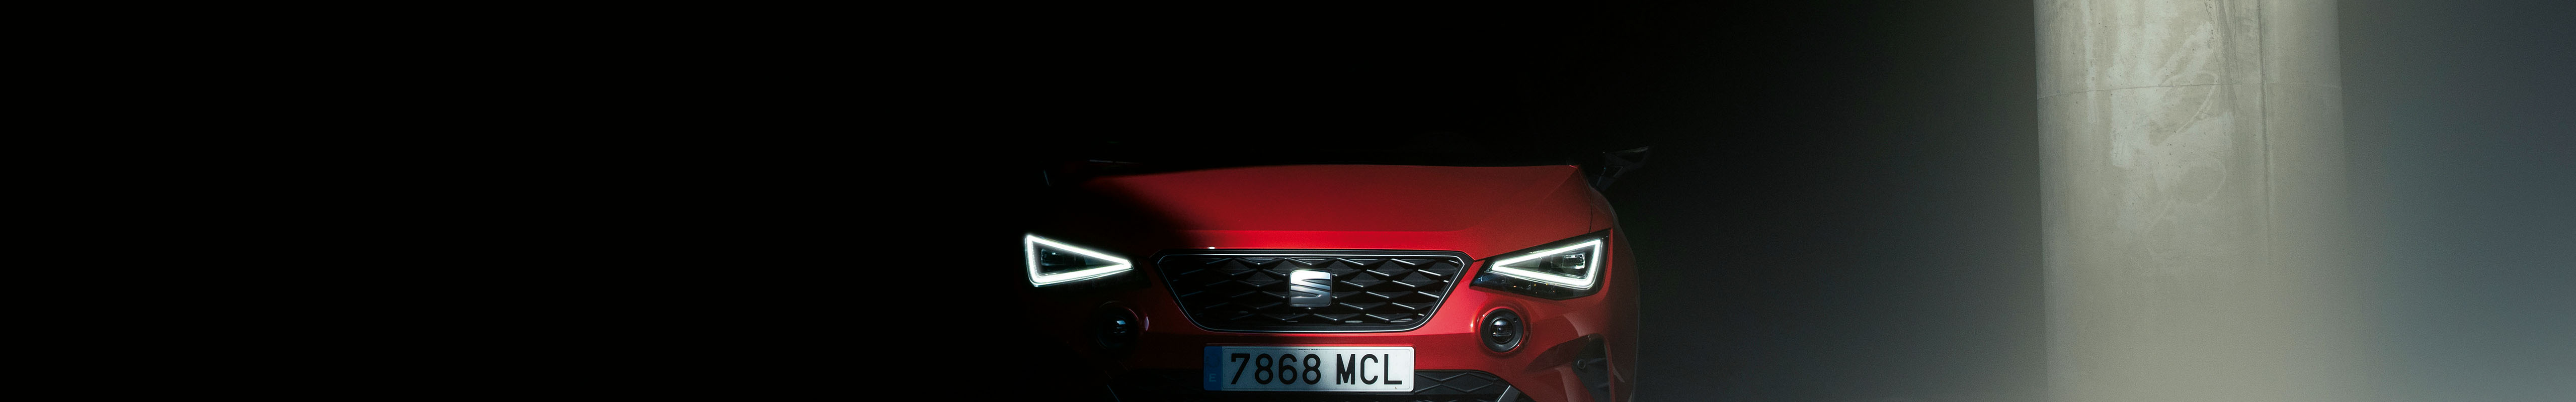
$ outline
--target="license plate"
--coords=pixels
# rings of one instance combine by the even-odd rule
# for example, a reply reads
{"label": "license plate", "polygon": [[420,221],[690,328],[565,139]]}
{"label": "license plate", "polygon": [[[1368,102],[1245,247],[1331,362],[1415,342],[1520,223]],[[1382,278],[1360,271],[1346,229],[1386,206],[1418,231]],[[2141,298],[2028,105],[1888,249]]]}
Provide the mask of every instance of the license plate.
{"label": "license plate", "polygon": [[1204,350],[1203,390],[1219,391],[1413,391],[1413,347],[1301,346],[1206,346]]}

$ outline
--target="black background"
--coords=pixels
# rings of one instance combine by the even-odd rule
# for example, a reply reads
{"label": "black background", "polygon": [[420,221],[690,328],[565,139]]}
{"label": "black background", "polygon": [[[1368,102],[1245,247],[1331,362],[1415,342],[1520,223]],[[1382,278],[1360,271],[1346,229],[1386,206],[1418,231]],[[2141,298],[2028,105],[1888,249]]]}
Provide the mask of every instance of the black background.
{"label": "black background", "polygon": [[[1099,144],[1182,144],[1191,149],[1260,154],[1279,144],[1328,144],[1359,148],[1452,147],[1527,153],[1656,147],[1653,162],[1605,193],[1617,207],[1645,273],[1640,401],[2038,401],[2045,396],[2032,2],[2017,1],[1837,2],[1631,6],[1580,5],[1423,7],[1092,6],[992,11],[991,22],[952,28],[980,40],[942,52],[961,61],[958,92],[943,99],[993,114],[955,122],[950,129],[1020,132],[1017,158],[1041,160]],[[2387,379],[2390,400],[2540,400],[2573,393],[2562,379],[2575,377],[2576,310],[2561,292],[2575,284],[2576,214],[2572,214],[2571,70],[2567,6],[2549,2],[2346,1],[2342,7],[2346,100],[2357,221],[2370,250],[2372,306],[2390,366],[2370,369]],[[1025,183],[1027,177],[1005,169],[978,183]]]}

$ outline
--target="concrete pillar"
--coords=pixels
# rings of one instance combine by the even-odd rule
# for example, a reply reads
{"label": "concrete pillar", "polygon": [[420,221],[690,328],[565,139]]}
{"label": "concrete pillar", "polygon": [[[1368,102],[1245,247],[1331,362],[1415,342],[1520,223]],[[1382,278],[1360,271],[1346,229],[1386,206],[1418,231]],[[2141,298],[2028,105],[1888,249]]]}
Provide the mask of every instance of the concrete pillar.
{"label": "concrete pillar", "polygon": [[2334,1],[2247,0],[2037,0],[2042,177],[2050,401],[2345,401],[2368,397],[2355,381],[2368,355],[2356,343],[2356,272],[2340,259],[2343,157],[2335,9]]}

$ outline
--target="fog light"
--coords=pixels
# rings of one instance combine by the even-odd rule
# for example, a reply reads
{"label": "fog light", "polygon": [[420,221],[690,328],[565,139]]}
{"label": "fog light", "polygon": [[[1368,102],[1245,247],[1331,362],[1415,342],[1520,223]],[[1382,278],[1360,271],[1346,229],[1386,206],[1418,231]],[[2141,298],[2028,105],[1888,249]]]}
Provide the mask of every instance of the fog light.
{"label": "fog light", "polygon": [[1509,351],[1515,348],[1521,343],[1525,330],[1521,317],[1513,311],[1508,309],[1497,309],[1487,314],[1480,324],[1480,333],[1484,343],[1490,349],[1498,352]]}
{"label": "fog light", "polygon": [[1142,321],[1131,312],[1123,308],[1104,308],[1092,318],[1091,325],[1098,346],[1104,349],[1123,349],[1133,344],[1142,329]]}

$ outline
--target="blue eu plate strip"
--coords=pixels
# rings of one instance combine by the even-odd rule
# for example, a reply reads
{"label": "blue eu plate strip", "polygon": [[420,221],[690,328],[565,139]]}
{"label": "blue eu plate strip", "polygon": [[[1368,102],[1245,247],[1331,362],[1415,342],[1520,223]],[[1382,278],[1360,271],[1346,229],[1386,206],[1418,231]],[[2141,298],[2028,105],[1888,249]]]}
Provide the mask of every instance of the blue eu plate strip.
{"label": "blue eu plate strip", "polygon": [[1206,346],[1203,355],[1203,390],[1213,391],[1222,390],[1220,381],[1222,364],[1222,346]]}

